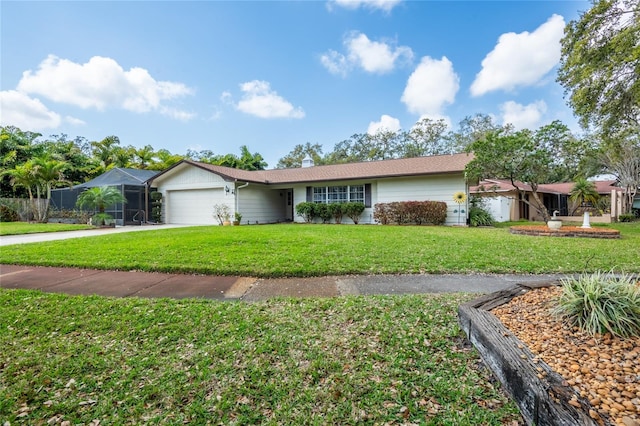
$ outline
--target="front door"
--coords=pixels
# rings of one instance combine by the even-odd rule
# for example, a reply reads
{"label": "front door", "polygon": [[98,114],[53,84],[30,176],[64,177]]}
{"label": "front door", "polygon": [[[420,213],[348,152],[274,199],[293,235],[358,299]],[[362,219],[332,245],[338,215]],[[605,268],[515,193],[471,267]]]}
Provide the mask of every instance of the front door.
{"label": "front door", "polygon": [[293,202],[293,190],[288,188],[285,192],[285,203],[286,221],[293,221],[294,219]]}

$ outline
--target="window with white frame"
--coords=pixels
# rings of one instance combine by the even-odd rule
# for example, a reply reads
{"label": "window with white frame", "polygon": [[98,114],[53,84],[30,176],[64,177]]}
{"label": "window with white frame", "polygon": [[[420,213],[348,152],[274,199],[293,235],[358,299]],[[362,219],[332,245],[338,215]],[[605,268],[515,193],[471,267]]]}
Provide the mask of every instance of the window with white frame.
{"label": "window with white frame", "polygon": [[349,200],[352,202],[359,202],[364,203],[365,201],[365,186],[363,185],[353,185],[349,187]]}
{"label": "window with white frame", "polygon": [[343,186],[313,187],[313,203],[325,203],[329,204],[333,203],[356,202],[365,203],[365,185],[347,185]]}
{"label": "window with white frame", "polygon": [[313,202],[316,203],[326,203],[327,193],[327,187],[314,187],[313,190]]}

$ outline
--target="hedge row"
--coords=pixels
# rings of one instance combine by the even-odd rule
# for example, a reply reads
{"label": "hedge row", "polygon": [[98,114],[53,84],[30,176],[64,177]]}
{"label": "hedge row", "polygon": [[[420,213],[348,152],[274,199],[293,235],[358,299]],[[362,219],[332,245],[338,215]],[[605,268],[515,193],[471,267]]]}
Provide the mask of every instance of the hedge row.
{"label": "hedge row", "polygon": [[337,203],[326,204],[322,203],[303,202],[296,205],[296,213],[304,219],[308,223],[312,223],[316,218],[320,218],[323,223],[329,223],[333,219],[335,223],[340,224],[344,216],[349,217],[355,224],[359,224],[359,219],[365,208],[364,204],[359,202]]}
{"label": "hedge row", "polygon": [[392,223],[399,224],[415,224],[420,225],[424,224],[441,225],[445,223],[447,212],[447,205],[445,202],[427,201],[405,201],[403,202],[377,203],[374,207],[374,219],[378,222],[384,225]]}

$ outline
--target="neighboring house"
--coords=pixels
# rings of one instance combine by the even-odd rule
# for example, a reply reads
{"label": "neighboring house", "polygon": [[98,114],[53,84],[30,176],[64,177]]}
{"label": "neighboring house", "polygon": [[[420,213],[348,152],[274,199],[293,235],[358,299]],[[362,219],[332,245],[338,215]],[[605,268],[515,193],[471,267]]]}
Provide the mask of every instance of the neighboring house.
{"label": "neighboring house", "polygon": [[[515,182],[522,191],[520,194],[510,181],[498,179],[485,179],[469,189],[471,194],[480,196],[485,198],[485,202],[489,211],[497,222],[514,221],[524,219],[539,221],[544,220],[532,205],[527,204],[524,200],[533,202],[532,191],[530,185],[520,182]],[[569,195],[575,184],[571,182],[544,184],[538,185],[538,192],[546,210],[551,214],[557,210],[560,216],[568,216],[574,213],[575,207],[570,199]],[[616,180],[593,181],[601,197],[611,200],[612,190],[619,193],[623,190],[616,186]]]}
{"label": "neighboring house", "polygon": [[[227,204],[232,212],[242,213],[242,223],[254,224],[304,221],[295,212],[295,205],[307,201],[321,203],[344,202],[363,202],[366,208],[359,223],[374,223],[373,212],[375,204],[398,201],[442,201],[448,204],[447,225],[458,224],[458,215],[453,211],[461,207],[453,201],[453,194],[459,191],[469,194],[464,174],[465,165],[473,158],[466,154],[448,155],[400,159],[320,166],[314,166],[310,160],[305,161],[302,168],[249,171],[184,160],[148,180],[148,184],[163,194],[163,218],[165,223],[188,224],[219,224],[213,216],[213,205],[218,204]],[[464,213],[460,221],[465,225],[468,208],[463,204]],[[345,216],[342,223],[352,223]]]}
{"label": "neighboring house", "polygon": [[71,210],[76,209],[76,202],[79,194],[89,188],[107,186],[117,187],[127,200],[127,203],[119,203],[108,208],[106,212],[114,218],[117,225],[127,225],[140,224],[148,221],[147,213],[150,204],[149,195],[150,190],[145,182],[159,172],[155,171],[126,168],[114,168],[87,182],[72,187],[52,190],[51,199],[51,207],[60,210]]}

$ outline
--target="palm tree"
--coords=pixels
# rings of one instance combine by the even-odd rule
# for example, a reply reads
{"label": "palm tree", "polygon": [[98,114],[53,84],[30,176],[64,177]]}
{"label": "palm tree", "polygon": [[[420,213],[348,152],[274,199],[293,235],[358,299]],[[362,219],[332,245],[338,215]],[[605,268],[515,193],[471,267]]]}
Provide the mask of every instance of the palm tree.
{"label": "palm tree", "polygon": [[95,225],[103,225],[111,216],[105,213],[105,209],[110,206],[117,203],[126,203],[126,199],[116,187],[108,186],[103,186],[101,187],[93,187],[81,193],[78,198],[76,204],[78,207],[82,207],[86,206],[99,211],[94,217]]}
{"label": "palm tree", "polygon": [[[43,191],[46,196],[44,206],[44,208],[38,210],[38,221],[45,221],[48,215],[49,207],[49,201],[51,197],[51,193],[52,187],[56,186],[61,183],[68,183],[63,174],[68,165],[66,162],[54,159],[48,156],[44,156],[34,159],[33,161],[38,190],[38,199]],[[40,207],[40,202],[38,202],[38,207]]]}
{"label": "palm tree", "polygon": [[[35,212],[35,208],[33,192],[33,188],[37,186],[37,180],[36,173],[34,169],[33,161],[29,160],[23,164],[16,165],[15,168],[3,172],[0,174],[9,176],[10,180],[10,184],[14,189],[17,187],[22,187],[26,189],[28,193],[31,212]],[[30,214],[29,219],[30,221]]]}
{"label": "palm tree", "polygon": [[599,199],[599,195],[597,191],[594,183],[587,180],[583,178],[576,179],[576,181],[572,189],[569,194],[572,201],[576,202],[576,206],[572,213],[573,213],[586,203],[590,203],[591,205],[595,205]]}

